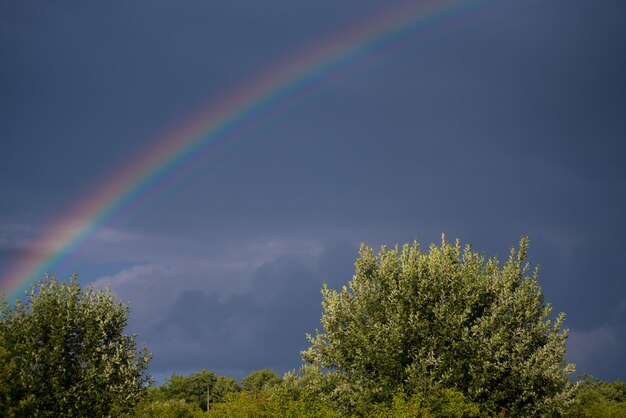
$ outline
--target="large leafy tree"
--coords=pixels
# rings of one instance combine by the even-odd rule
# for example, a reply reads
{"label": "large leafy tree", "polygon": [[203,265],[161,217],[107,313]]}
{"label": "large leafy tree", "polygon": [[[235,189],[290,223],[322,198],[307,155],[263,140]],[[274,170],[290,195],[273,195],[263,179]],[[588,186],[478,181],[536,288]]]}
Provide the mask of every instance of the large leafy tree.
{"label": "large leafy tree", "polygon": [[328,371],[326,381],[334,381],[334,389],[325,391],[341,405],[351,408],[348,412],[363,412],[372,403],[389,401],[398,390],[427,396],[434,391],[452,389],[461,392],[468,401],[478,404],[485,413],[505,411],[512,416],[532,416],[558,410],[570,393],[569,375],[574,367],[565,363],[564,357],[567,332],[562,329],[564,313],[551,320],[551,307],[544,300],[537,278],[537,269],[530,275],[527,261],[528,238],[522,238],[518,250],[512,248],[507,261],[503,265],[495,258],[487,259],[467,246],[462,249],[459,242],[449,243],[443,238],[440,246],[432,244],[427,252],[422,251],[418,243],[390,249],[383,247],[377,255],[368,247],[362,244],[353,279],[339,291],[323,286],[323,331],[309,337],[312,346],[303,353],[304,360]]}
{"label": "large leafy tree", "polygon": [[31,288],[24,299],[15,301],[13,305],[3,302],[0,307],[0,415],[7,416],[75,417],[86,416],[111,416],[130,410],[143,396],[150,377],[145,373],[151,354],[137,349],[135,336],[123,333],[127,323],[128,306],[117,302],[109,291],[97,291],[90,287],[82,290],[75,275],[69,282],[60,282],[51,277],[47,277]]}

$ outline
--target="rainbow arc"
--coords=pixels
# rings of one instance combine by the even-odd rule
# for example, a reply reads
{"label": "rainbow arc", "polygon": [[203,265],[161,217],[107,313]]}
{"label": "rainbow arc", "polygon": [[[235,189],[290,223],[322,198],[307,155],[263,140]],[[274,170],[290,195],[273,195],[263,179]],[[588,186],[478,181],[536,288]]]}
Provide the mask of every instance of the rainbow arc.
{"label": "rainbow arc", "polygon": [[458,21],[471,16],[489,5],[498,3],[498,0],[415,0],[343,30],[338,34],[314,45],[246,83],[221,100],[208,105],[180,127],[152,141],[154,145],[105,182],[90,195],[75,204],[72,210],[51,225],[70,225],[65,228],[53,227],[38,240],[49,244],[42,251],[36,252],[15,261],[0,280],[0,290],[8,294],[10,300],[23,295],[24,290],[47,271],[52,272],[56,264],[93,235],[100,226],[113,219],[144,196],[162,187],[199,160],[212,162],[221,153],[241,141],[244,135],[237,135],[237,128],[251,123],[254,119],[286,111],[292,101],[284,99],[298,94],[315,80],[325,77],[334,69],[347,64],[377,49],[392,48],[395,43],[423,29],[442,27],[448,22]]}

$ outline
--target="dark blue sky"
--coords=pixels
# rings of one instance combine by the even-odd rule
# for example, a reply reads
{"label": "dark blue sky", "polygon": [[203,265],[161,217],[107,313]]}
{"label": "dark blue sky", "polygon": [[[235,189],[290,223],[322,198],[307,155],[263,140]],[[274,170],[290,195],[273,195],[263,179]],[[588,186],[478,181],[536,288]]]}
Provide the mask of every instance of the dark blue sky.
{"label": "dark blue sky", "polygon": [[[307,100],[264,127],[219,161],[207,163],[169,191],[145,202],[132,216],[115,219],[53,272],[62,278],[78,270],[82,282],[108,286],[132,307],[130,326],[154,354],[152,371],[156,376],[205,368],[238,376],[266,366],[280,372],[299,366],[299,351],[308,345],[303,335],[319,327],[321,282],[337,287],[350,279],[360,241],[376,246],[418,240],[424,245],[440,239],[441,233],[473,245],[476,250],[504,258],[522,234],[531,236],[530,262],[541,265],[540,281],[548,302],[568,314],[569,356],[579,370],[607,379],[626,379],[626,259],[621,242],[626,233],[626,166],[623,162],[626,149],[626,3],[620,0],[499,1],[485,13],[466,14],[437,27],[426,41],[415,31],[389,49],[375,50],[320,80]],[[38,240],[64,213],[96,192],[104,180],[155,146],[156,137],[264,71],[322,39],[407,1],[217,1],[0,1],[0,273],[18,258],[51,245]]]}

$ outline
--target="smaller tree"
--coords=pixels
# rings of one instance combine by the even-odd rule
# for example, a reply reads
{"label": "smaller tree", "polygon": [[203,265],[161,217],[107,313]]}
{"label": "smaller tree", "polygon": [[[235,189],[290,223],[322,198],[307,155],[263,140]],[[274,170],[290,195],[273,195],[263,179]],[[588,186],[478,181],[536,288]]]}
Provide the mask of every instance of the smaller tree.
{"label": "smaller tree", "polygon": [[253,371],[247,376],[242,379],[242,386],[245,391],[250,392],[260,391],[264,389],[268,389],[280,383],[282,379],[276,374],[271,370],[266,368],[266,369],[259,370]]}
{"label": "smaller tree", "polygon": [[206,413],[201,410],[197,405],[189,403],[180,399],[171,399],[169,400],[145,400],[138,405],[132,413],[120,415],[120,418],[198,418],[207,417]]}
{"label": "smaller tree", "polygon": [[220,375],[216,377],[214,373],[204,369],[199,372],[193,373],[187,376],[174,374],[161,386],[151,390],[151,398],[162,401],[169,400],[181,400],[194,405],[205,411],[207,410],[207,389],[210,389],[210,404],[223,402],[228,394],[239,392],[241,389],[234,378],[225,377]]}
{"label": "smaller tree", "polygon": [[151,355],[145,350],[137,351],[135,336],[123,333],[127,323],[128,306],[116,302],[109,291],[96,291],[91,286],[83,291],[77,281],[77,276],[73,276],[69,283],[56,281],[54,277],[48,277],[32,287],[23,300],[16,300],[12,306],[2,301],[0,308],[0,410],[5,416],[108,416],[131,410],[144,394],[150,378],[145,372]]}
{"label": "smaller tree", "polygon": [[241,388],[237,382],[235,378],[218,375],[214,385],[211,389],[211,402],[216,402],[214,403],[222,402],[226,399],[227,395],[231,393],[237,393],[241,391]]}
{"label": "smaller tree", "polygon": [[617,381],[611,383],[599,380],[589,375],[583,375],[577,386],[575,398],[573,404],[567,411],[564,416],[574,418],[613,417],[617,418],[626,416],[626,386],[623,382]]}

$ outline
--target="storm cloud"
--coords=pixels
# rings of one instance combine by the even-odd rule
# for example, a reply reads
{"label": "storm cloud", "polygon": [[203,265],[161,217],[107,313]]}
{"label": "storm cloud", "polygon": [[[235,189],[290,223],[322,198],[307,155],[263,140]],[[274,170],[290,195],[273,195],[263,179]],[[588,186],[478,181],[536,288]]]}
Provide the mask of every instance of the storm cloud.
{"label": "storm cloud", "polygon": [[[155,355],[150,371],[160,375],[206,368],[241,375],[267,366],[281,372],[298,366],[307,333],[319,327],[321,282],[335,287],[348,282],[361,241],[375,247],[417,240],[423,245],[457,237],[487,256],[505,257],[523,234],[531,238],[529,262],[541,266],[540,283],[555,312],[565,311],[570,334],[568,356],[579,369],[605,379],[625,378],[626,260],[623,248],[626,206],[626,83],[622,80],[626,70],[626,5],[623,1],[533,0],[523,2],[490,2],[480,13],[450,14],[448,20],[410,30],[397,42],[345,62],[311,85],[295,105],[269,119],[218,158],[202,161],[177,183],[141,197],[98,226],[97,232],[58,260],[51,272],[62,279],[78,271],[81,283],[107,287],[132,307],[129,328]],[[158,137],[179,127],[209,105],[219,107],[226,96],[281,62],[365,20],[400,5],[403,1],[288,2],[194,1],[24,2],[0,1],[0,148],[0,274],[9,271],[14,262],[54,244],[40,240],[66,215],[91,198],[123,168],[155,149]]]}

